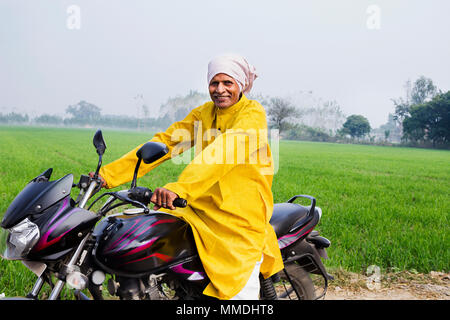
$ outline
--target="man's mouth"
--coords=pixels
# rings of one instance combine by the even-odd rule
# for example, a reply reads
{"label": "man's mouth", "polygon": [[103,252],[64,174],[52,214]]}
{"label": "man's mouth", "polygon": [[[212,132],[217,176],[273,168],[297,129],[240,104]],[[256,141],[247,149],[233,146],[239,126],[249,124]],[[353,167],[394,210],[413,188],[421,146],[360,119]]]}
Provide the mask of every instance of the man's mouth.
{"label": "man's mouth", "polygon": [[215,99],[220,100],[224,100],[230,98],[229,96],[215,96]]}

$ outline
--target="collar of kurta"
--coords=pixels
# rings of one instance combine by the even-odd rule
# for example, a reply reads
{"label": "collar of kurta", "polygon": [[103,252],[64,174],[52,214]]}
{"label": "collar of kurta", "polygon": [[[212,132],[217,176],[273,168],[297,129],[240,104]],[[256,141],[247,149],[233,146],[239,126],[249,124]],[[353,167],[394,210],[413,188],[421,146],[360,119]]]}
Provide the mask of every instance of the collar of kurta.
{"label": "collar of kurta", "polygon": [[226,108],[221,108],[215,107],[217,115],[231,114],[236,112],[240,110],[248,101],[247,97],[243,94],[241,98],[238,102],[231,106]]}

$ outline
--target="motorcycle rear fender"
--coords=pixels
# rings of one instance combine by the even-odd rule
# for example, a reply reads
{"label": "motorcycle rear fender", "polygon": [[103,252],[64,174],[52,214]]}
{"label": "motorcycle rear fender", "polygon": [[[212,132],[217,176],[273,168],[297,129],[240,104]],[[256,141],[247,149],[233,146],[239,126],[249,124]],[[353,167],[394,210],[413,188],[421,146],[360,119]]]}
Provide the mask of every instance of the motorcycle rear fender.
{"label": "motorcycle rear fender", "polygon": [[[331,281],[334,278],[328,274],[322,262],[317,248],[312,244],[303,239],[304,240],[298,241],[287,247],[281,250],[282,255],[284,264],[290,262],[297,261],[307,272],[322,275]],[[325,250],[324,247],[320,249]]]}

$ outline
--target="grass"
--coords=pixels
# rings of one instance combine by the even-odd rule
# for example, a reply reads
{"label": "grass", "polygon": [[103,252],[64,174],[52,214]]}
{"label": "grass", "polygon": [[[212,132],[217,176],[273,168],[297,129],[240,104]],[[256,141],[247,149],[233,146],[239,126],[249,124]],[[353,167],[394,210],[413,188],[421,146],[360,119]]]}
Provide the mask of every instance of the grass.
{"label": "grass", "polygon": [[[281,141],[279,151],[279,169],[274,178],[273,191],[275,202],[282,202],[297,194],[313,195],[324,212],[317,229],[333,243],[328,251],[330,259],[325,262],[327,267],[343,269],[354,272],[364,272],[369,265],[378,265],[384,270],[415,270],[425,273],[435,270],[448,272],[450,259],[448,244],[450,201],[450,151],[437,150],[291,141]],[[64,129],[17,127],[0,127],[0,217],[17,194],[29,180],[50,167],[54,168],[52,179],[60,178],[68,173],[74,173],[75,180],[96,168],[97,156],[91,142],[95,129]],[[7,296],[24,294],[30,290],[35,278],[20,262],[0,260],[0,293],[4,292]],[[107,148],[103,163],[109,163],[151,137],[150,133],[138,132],[103,130]],[[176,180],[183,168],[168,161],[139,180],[138,184],[154,188]]]}
{"label": "grass", "polygon": [[449,269],[448,233],[449,229],[450,197],[450,155],[448,151],[356,145],[344,145],[325,143],[293,142],[283,142],[280,151],[280,169],[275,180],[273,190],[276,200],[281,201],[288,198],[293,190],[315,196],[324,213],[322,220],[318,229],[332,241],[329,265],[345,267],[351,271],[363,271],[370,265],[374,264],[384,268],[414,269],[424,272]]}

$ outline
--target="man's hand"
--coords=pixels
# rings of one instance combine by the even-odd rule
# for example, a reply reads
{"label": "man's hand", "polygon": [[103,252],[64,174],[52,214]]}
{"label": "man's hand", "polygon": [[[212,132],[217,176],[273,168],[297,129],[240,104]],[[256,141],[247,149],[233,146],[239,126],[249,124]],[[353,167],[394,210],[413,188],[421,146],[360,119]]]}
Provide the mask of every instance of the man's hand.
{"label": "man's hand", "polygon": [[[106,187],[106,182],[104,178],[99,175],[97,176],[100,178],[101,182],[101,186],[102,188]],[[93,172],[89,172],[89,176],[92,178],[93,178],[95,173]]]}
{"label": "man's hand", "polygon": [[153,208],[153,210],[157,210],[162,207],[168,209],[175,210],[175,207],[173,206],[173,202],[178,196],[177,194],[167,189],[163,188],[156,188],[153,193],[153,195],[150,200],[151,202],[155,204]]}

